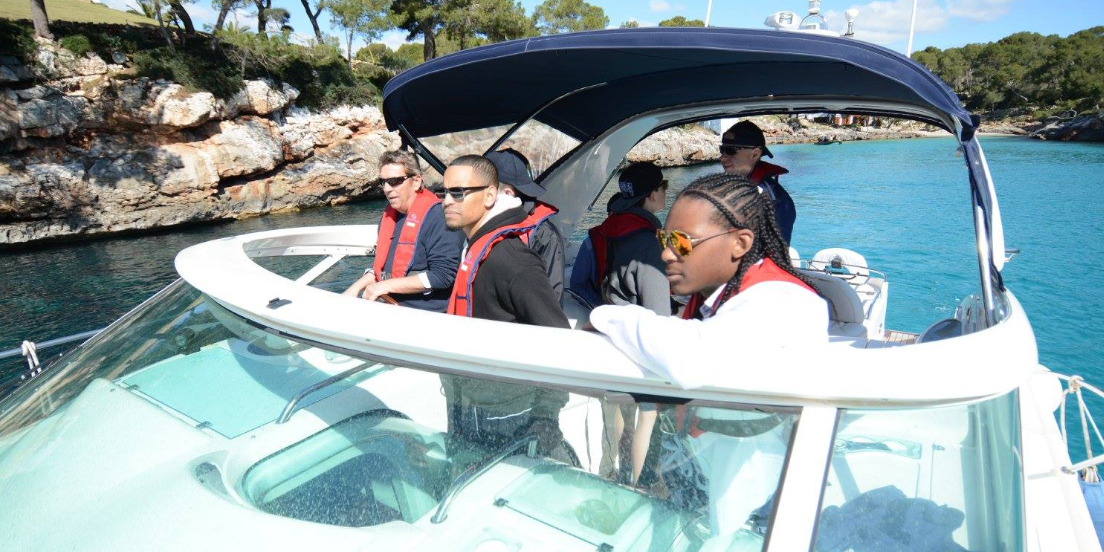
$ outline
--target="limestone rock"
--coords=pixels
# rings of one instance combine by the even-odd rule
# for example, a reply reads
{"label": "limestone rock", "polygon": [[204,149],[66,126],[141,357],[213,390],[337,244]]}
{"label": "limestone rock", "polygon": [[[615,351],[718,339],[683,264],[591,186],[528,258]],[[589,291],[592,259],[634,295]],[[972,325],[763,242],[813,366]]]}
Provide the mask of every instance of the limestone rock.
{"label": "limestone rock", "polygon": [[1070,141],[1071,140],[1097,142],[1104,142],[1104,113],[1078,116],[1068,120],[1053,122],[1032,133],[1032,137],[1048,140]]}
{"label": "limestone rock", "polygon": [[93,53],[89,53],[75,61],[73,68],[73,72],[77,75],[83,76],[100,75],[107,73],[108,69],[107,63],[97,55]]}
{"label": "limestone rock", "polygon": [[210,92],[189,93],[179,84],[156,81],[151,83],[148,79],[141,78],[126,82],[118,88],[114,116],[121,121],[146,125],[177,128],[190,128],[204,124],[215,114],[216,104],[214,96]]}
{"label": "limestone rock", "polygon": [[239,114],[251,114],[266,115],[283,109],[298,96],[298,91],[286,84],[278,90],[270,80],[252,80],[245,82],[245,86],[237,93],[228,100],[222,114],[224,118],[229,118]]}
{"label": "limestone rock", "polygon": [[287,161],[298,161],[313,155],[315,144],[313,134],[307,126],[303,125],[288,125],[283,128],[281,133],[284,158]]}
{"label": "limestone rock", "polygon": [[235,121],[223,121],[218,124],[219,133],[209,139],[206,149],[211,157],[219,177],[224,178],[249,175],[272,170],[284,160],[283,142],[275,135],[274,123],[263,119],[254,117]]}
{"label": "limestone rock", "polygon": [[630,162],[652,162],[662,167],[670,167],[710,161],[719,159],[719,138],[714,134],[706,131],[675,129],[667,129],[654,134],[636,145],[629,153],[627,157]]}
{"label": "limestone rock", "polygon": [[327,118],[318,118],[310,121],[309,126],[311,132],[317,145],[321,147],[328,147],[348,139],[354,134],[350,129],[344,126],[339,126],[333,121]]}
{"label": "limestone rock", "polygon": [[32,69],[15,58],[8,56],[0,56],[0,83],[12,83],[34,79],[34,73]]}

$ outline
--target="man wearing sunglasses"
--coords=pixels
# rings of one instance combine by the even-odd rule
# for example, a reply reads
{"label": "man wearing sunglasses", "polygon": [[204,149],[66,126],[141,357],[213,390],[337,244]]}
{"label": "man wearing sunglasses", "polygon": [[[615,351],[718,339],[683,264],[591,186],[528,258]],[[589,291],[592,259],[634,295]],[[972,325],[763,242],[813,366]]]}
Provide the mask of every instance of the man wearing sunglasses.
{"label": "man wearing sunglasses", "polygon": [[411,153],[400,151],[384,152],[379,161],[380,188],[389,202],[379,224],[375,258],[372,266],[361,278],[345,291],[345,295],[360,296],[371,301],[386,294],[404,306],[439,312],[445,312],[454,281],[463,242],[463,234],[446,229],[443,211],[439,201],[424,185],[416,157]]}
{"label": "man wearing sunglasses", "polygon": [[776,220],[784,239],[789,245],[796,216],[796,210],[793,200],[779,182],[779,176],[788,173],[788,169],[760,160],[764,156],[773,158],[773,154],[767,148],[762,130],[749,119],[732,125],[722,136],[720,151],[720,161],[725,173],[742,176],[757,184],[762,184],[774,203]]}
{"label": "man wearing sunglasses", "polygon": [[[520,236],[538,225],[544,218],[533,216],[522,208],[520,199],[499,194],[499,178],[495,165],[483,156],[467,155],[454,160],[444,173],[444,186],[435,191],[443,200],[445,219],[448,228],[462,231],[467,240],[448,309],[449,314],[507,322],[569,329],[569,323],[553,292],[540,257],[523,242]],[[562,434],[559,428],[559,412],[568,400],[568,393],[529,386],[442,375],[442,386],[448,403],[449,433],[486,450],[496,450],[528,435],[537,435],[543,455],[562,449]],[[488,346],[494,347],[494,335],[488,337]],[[535,355],[539,346],[533,344]]]}

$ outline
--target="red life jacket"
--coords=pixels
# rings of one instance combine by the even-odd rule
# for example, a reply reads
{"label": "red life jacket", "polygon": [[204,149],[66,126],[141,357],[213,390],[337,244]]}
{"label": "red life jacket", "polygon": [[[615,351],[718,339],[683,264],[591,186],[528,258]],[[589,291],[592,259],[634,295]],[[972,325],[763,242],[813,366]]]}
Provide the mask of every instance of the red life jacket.
{"label": "red life jacket", "polygon": [[[768,258],[764,258],[761,262],[749,268],[745,274],[738,292],[742,292],[759,283],[775,281],[793,283],[811,292],[816,293],[814,289],[793,275],[780,268],[775,262]],[[684,319],[692,319],[700,308],[705,298],[699,293],[692,296],[681,316]],[[681,430],[687,415],[688,410],[686,405],[680,405],[675,407],[675,427]],[[706,432],[697,427],[699,419],[693,416],[690,421],[688,434],[693,437],[697,437]],[[713,312],[721,306],[714,305]]]}
{"label": "red life jacket", "polygon": [[[749,268],[745,274],[738,291],[742,292],[756,284],[771,281],[787,282],[795,284],[811,292],[817,292],[807,284],[788,272],[779,267],[774,261],[766,257],[762,261]],[[704,302],[705,298],[700,292],[693,295],[686,305],[681,317],[685,319],[693,319]],[[713,312],[721,306],[714,305]]]}
{"label": "red life jacket", "polygon": [[536,218],[540,221],[530,229],[520,232],[517,236],[528,246],[533,232],[540,223],[558,213],[557,209],[547,204],[540,202],[536,202],[536,206],[530,214],[530,218]]}
{"label": "red life jacket", "polygon": [[[399,235],[390,273],[393,278],[405,277],[415,253],[418,236],[423,222],[430,209],[439,202],[435,195],[426,188],[422,188],[416,194]],[[375,257],[373,265],[373,269],[378,279],[384,271],[384,266],[388,257],[397,221],[402,214],[388,205],[379,225]]]}
{"label": "red life jacket", "polygon": [[536,227],[556,213],[554,209],[544,204],[540,204],[523,220],[517,223],[500,227],[484,235],[469,245],[467,252],[461,260],[447,309],[448,314],[472,317],[473,285],[479,268],[491,250],[498,242],[511,237],[517,237],[527,244],[530,234]]}
{"label": "red life jacket", "polygon": [[609,244],[612,240],[624,238],[642,231],[654,231],[659,228],[650,219],[635,213],[624,212],[611,214],[602,224],[590,229],[588,233],[591,240],[595,259],[595,273],[598,280],[592,283],[596,289],[600,289],[605,278]]}
{"label": "red life jacket", "polygon": [[763,161],[759,161],[747,178],[753,183],[758,184],[762,183],[765,178],[774,177],[789,173],[788,169]]}

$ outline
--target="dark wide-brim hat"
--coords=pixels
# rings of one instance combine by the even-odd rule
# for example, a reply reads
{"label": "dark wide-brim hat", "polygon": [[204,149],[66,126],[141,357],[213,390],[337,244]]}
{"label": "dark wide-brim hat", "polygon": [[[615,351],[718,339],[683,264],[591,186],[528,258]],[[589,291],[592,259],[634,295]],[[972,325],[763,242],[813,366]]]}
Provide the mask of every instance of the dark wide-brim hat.
{"label": "dark wide-brim hat", "polygon": [[624,211],[641,202],[652,192],[662,186],[664,181],[661,169],[651,162],[633,163],[618,176],[618,186],[619,192],[611,201],[609,205],[610,211],[617,212]]}
{"label": "dark wide-brim hat", "polygon": [[761,129],[751,121],[745,120],[732,125],[722,136],[721,146],[740,146],[759,147],[762,151],[762,156],[773,158],[773,154],[769,150],[766,145],[764,135]]}
{"label": "dark wide-brim hat", "polygon": [[496,168],[499,182],[513,186],[519,193],[531,198],[537,198],[544,194],[546,190],[534,181],[526,164],[519,153],[508,151],[496,151],[484,155]]}

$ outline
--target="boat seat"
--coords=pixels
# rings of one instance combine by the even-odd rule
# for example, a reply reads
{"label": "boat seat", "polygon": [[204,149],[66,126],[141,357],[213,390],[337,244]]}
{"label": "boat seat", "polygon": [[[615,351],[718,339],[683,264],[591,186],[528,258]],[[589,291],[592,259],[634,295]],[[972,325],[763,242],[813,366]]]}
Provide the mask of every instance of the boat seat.
{"label": "boat seat", "polygon": [[860,338],[865,341],[867,330],[863,324],[865,319],[863,304],[853,287],[844,281],[829,274],[813,270],[802,269],[800,272],[812,281],[829,306],[829,336],[841,338],[845,340]]}
{"label": "boat seat", "polygon": [[870,278],[869,268],[866,260],[862,255],[854,251],[842,248],[829,248],[817,252],[809,263],[809,268],[834,274],[843,279],[853,286],[859,286],[865,284]]}

